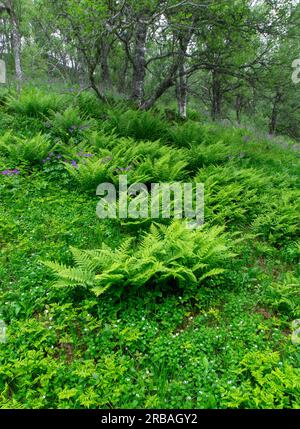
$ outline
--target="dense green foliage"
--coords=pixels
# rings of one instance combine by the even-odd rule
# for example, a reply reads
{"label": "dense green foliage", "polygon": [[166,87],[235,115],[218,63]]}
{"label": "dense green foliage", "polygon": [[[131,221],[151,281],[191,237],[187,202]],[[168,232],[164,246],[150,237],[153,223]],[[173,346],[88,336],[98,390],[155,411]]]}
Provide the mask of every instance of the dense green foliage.
{"label": "dense green foliage", "polygon": [[[0,344],[0,407],[5,408],[99,408],[122,407],[204,408],[300,408],[300,345],[292,339],[292,322],[300,316],[299,145],[287,139],[271,138],[246,129],[213,125],[191,120],[184,123],[169,122],[161,115],[131,110],[125,114],[122,106],[109,107],[89,94],[86,104],[78,97],[26,92],[19,98],[9,96],[0,109],[0,315],[8,327],[6,344]],[[99,179],[116,183],[118,175],[126,172],[130,180],[158,181],[179,180],[205,183],[205,226],[191,231],[180,221],[121,222],[116,219],[102,220],[95,215],[99,198],[95,194]]]}
{"label": "dense green foliage", "polygon": [[[274,134],[286,135],[299,140],[300,108],[299,104],[300,88],[299,31],[300,9],[299,0],[270,0],[266,1],[242,0],[227,1],[221,0],[88,0],[2,0],[0,12],[1,56],[6,61],[8,86],[21,88],[28,81],[32,87],[42,84],[50,87],[54,84],[61,89],[78,94],[78,107],[82,113],[92,109],[97,117],[105,113],[86,91],[91,88],[100,100],[110,102],[110,125],[118,135],[130,136],[136,139],[146,139],[150,131],[153,139],[161,139],[167,131],[163,120],[158,120],[158,115],[136,114],[133,108],[137,106],[144,110],[167,108],[169,118],[210,118],[215,121],[225,120],[233,124],[243,124]],[[10,99],[9,111],[23,113],[36,117],[53,111],[53,124],[60,137],[66,141],[70,134],[68,122],[77,127],[72,134],[81,134],[77,110],[67,110],[68,103],[63,106],[61,97],[54,97],[46,93],[38,96],[33,94],[23,94],[20,100]],[[169,137],[175,142],[190,144],[194,136],[193,128],[189,126],[187,130],[176,129]],[[116,100],[131,100],[128,111],[113,108]]]}

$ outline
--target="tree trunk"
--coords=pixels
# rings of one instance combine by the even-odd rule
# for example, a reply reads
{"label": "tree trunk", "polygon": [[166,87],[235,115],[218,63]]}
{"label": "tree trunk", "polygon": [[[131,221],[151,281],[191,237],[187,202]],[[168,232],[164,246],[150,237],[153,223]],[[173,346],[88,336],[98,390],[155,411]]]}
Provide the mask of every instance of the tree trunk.
{"label": "tree trunk", "polygon": [[212,73],[212,106],[211,115],[213,120],[215,121],[219,119],[220,119],[221,115],[222,93],[221,88],[221,84],[219,74],[214,70]]}
{"label": "tree trunk", "polygon": [[128,79],[127,73],[128,75],[128,69],[129,61],[127,56],[126,57],[125,55],[124,62],[120,76],[119,76],[117,88],[119,94],[124,94],[128,95],[129,90],[128,85]]}
{"label": "tree trunk", "polygon": [[237,94],[236,99],[235,105],[236,115],[236,119],[238,124],[240,125],[241,121],[242,103],[242,98],[241,94]]}
{"label": "tree trunk", "polygon": [[17,88],[20,93],[23,81],[23,74],[21,64],[21,39],[18,19],[16,14],[14,8],[13,0],[8,0],[7,4],[8,8],[7,9],[10,16],[12,27],[12,41],[14,54],[15,68],[17,83]]}
{"label": "tree trunk", "polygon": [[276,91],[276,92],[273,102],[272,111],[269,126],[269,134],[273,135],[274,134],[276,133],[277,124],[278,112],[278,105],[281,99],[281,94],[278,88]]}
{"label": "tree trunk", "polygon": [[160,83],[154,92],[154,94],[148,99],[143,102],[140,106],[141,109],[146,110],[150,109],[155,103],[166,91],[168,89],[173,86],[175,82],[175,78],[174,75],[176,72],[178,68],[178,64],[174,64],[166,78]]}
{"label": "tree trunk", "polygon": [[176,91],[178,107],[178,113],[180,118],[185,119],[187,118],[187,106],[188,88],[187,83],[186,68],[184,62],[184,57],[183,57],[179,66],[179,78],[178,76]]}
{"label": "tree trunk", "polygon": [[108,58],[110,47],[106,40],[102,40],[101,43],[101,54],[100,58],[101,74],[100,91],[104,94],[105,94],[106,90],[112,88],[112,84],[110,76],[110,71],[109,69]]}
{"label": "tree trunk", "polygon": [[79,82],[80,90],[83,90],[86,86],[86,77],[85,68],[85,64],[83,56],[79,50],[78,55],[78,63],[77,67],[78,73],[78,78]]}
{"label": "tree trunk", "polygon": [[146,66],[145,57],[146,50],[147,30],[147,24],[141,16],[137,23],[136,35],[135,50],[133,62],[133,69],[132,92],[132,99],[137,102],[138,105],[141,106],[143,100],[144,94],[144,83],[146,71],[145,66]]}

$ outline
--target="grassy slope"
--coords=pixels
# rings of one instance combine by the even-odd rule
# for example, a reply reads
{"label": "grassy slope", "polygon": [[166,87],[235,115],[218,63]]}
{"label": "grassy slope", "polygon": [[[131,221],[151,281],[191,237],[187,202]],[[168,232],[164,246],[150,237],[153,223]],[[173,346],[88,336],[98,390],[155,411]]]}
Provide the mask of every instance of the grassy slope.
{"label": "grassy slope", "polygon": [[[245,240],[236,246],[237,257],[228,267],[228,273],[216,280],[203,284],[195,295],[179,288],[126,290],[118,295],[111,289],[99,298],[87,291],[52,288],[53,276],[39,261],[56,259],[71,264],[70,245],[82,248],[97,248],[102,241],[114,246],[120,243],[123,237],[143,233],[138,227],[132,230],[114,223],[97,219],[95,212],[97,197],[79,190],[69,182],[65,172],[39,167],[29,168],[22,161],[16,162],[2,155],[0,159],[0,170],[19,167],[23,173],[16,177],[0,177],[0,313],[9,326],[7,343],[0,346],[0,407],[56,408],[61,407],[161,407],[165,408],[280,407],[300,407],[299,345],[292,344],[290,325],[292,320],[299,316],[299,293],[288,295],[292,283],[299,287],[299,247],[294,216],[298,214],[299,152],[281,144],[245,137],[246,131],[203,127],[210,141],[194,147],[196,164],[190,163],[190,177],[197,175],[207,186],[207,219],[209,223],[224,224],[232,236],[237,231]],[[13,127],[13,133],[30,135],[43,128],[43,121],[28,118],[24,113],[12,113],[2,108],[1,133]],[[120,135],[132,135],[132,129],[116,129]],[[246,170],[251,169],[251,180],[240,172]],[[242,190],[235,190],[235,185],[243,185]],[[113,120],[104,126],[114,127]],[[167,141],[162,129],[162,142]],[[219,191],[216,184],[219,177],[220,183]],[[173,130],[179,132],[184,125]]]}

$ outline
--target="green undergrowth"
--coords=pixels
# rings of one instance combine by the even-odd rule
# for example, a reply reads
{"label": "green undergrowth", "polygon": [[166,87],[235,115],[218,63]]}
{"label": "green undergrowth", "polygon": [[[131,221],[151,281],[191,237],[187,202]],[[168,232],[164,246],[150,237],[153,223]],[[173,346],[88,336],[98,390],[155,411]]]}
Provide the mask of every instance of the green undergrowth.
{"label": "green undergrowth", "polygon": [[[6,342],[0,345],[0,407],[8,408],[300,408],[300,343],[296,329],[300,311],[299,147],[297,143],[280,138],[262,137],[245,129],[203,123],[190,119],[184,123],[169,120],[163,112],[138,112],[119,103],[101,104],[88,92],[78,96],[51,94],[36,90],[27,90],[19,97],[12,93],[1,97],[0,117],[0,314],[7,326]],[[102,182],[117,184],[120,173],[128,175],[128,183],[179,182],[203,183],[205,191],[205,225],[195,231],[186,228],[184,221],[99,219],[95,214],[99,198],[96,194],[96,186]]]}

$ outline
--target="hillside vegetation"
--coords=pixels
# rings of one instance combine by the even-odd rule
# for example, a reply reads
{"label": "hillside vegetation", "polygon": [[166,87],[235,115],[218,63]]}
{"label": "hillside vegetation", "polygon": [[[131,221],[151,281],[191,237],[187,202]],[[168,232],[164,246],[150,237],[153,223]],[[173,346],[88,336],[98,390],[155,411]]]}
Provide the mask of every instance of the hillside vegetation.
{"label": "hillside vegetation", "polygon": [[[300,316],[300,235],[299,212],[300,149],[298,143],[283,137],[272,137],[239,127],[206,122],[195,112],[190,112],[188,120],[169,119],[162,108],[146,112],[132,109],[125,103],[101,103],[92,93],[84,92],[77,96],[24,89],[19,97],[12,93],[1,94],[0,114],[0,314],[7,326],[6,343],[0,343],[0,407],[8,408],[300,408],[300,348],[296,321]],[[99,219],[96,215],[97,197],[96,186],[103,182],[118,183],[119,174],[127,174],[129,183],[182,182],[203,183],[205,187],[205,224],[197,230],[187,229],[184,221],[161,219]]]}

